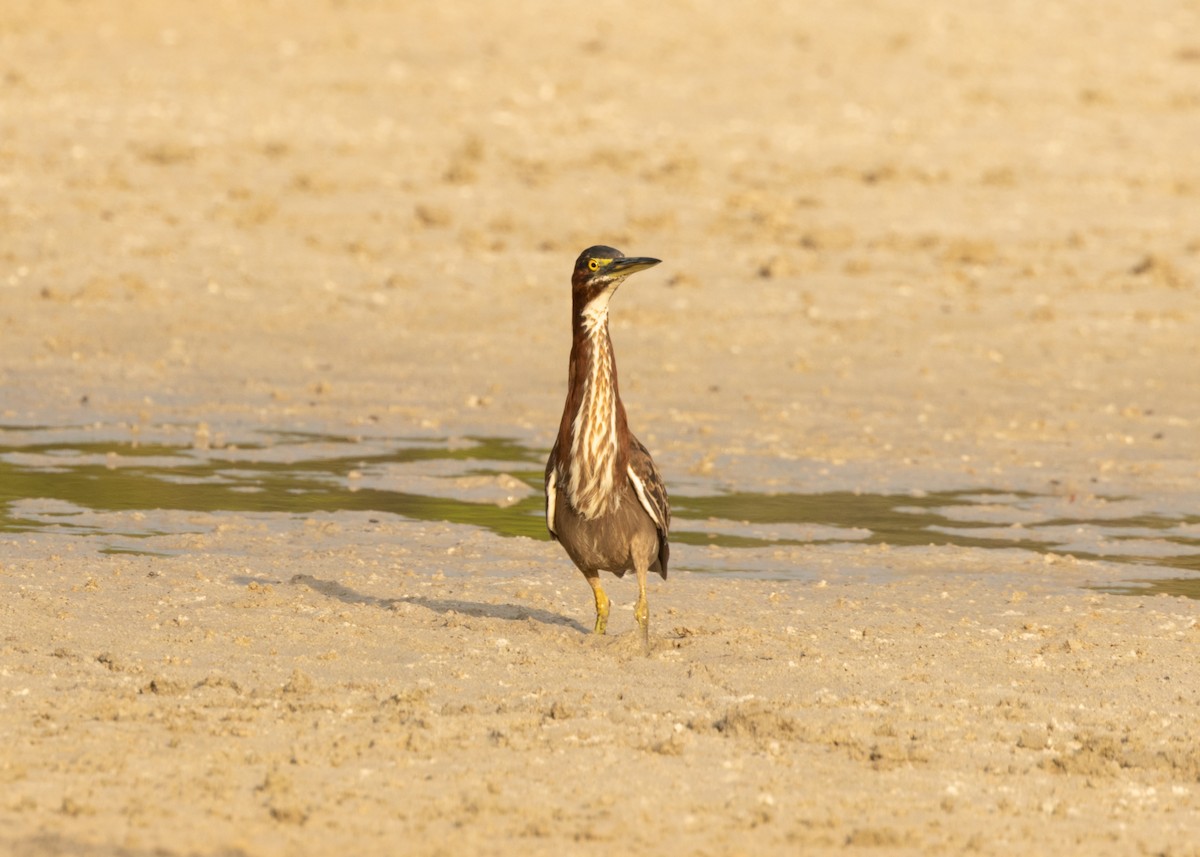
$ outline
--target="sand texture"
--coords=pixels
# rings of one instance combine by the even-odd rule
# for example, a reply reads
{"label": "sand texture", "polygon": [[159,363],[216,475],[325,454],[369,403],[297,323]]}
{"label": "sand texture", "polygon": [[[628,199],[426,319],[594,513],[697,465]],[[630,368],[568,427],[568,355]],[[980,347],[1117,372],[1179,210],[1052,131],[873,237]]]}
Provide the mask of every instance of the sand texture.
{"label": "sand texture", "polygon": [[[135,2],[0,1],[0,480],[0,846],[15,857],[549,854],[1200,854],[1200,20],[1196,2],[601,3]],[[609,578],[610,635],[593,637],[591,591],[536,521],[536,472],[557,428],[566,383],[570,269],[580,249],[600,242],[665,261],[625,284],[612,303],[612,333],[631,425],[656,458],[681,512],[669,581],[651,580],[651,650],[633,633],[633,581]],[[326,479],[338,499],[262,511],[212,487],[243,472],[299,467],[324,448],[358,448],[366,463]],[[414,442],[459,451],[511,438],[511,458],[474,470],[459,459],[381,463],[367,456]],[[178,476],[153,499],[117,479],[153,465]],[[933,498],[940,517],[915,536],[892,525]],[[373,507],[382,494],[434,503]]]}

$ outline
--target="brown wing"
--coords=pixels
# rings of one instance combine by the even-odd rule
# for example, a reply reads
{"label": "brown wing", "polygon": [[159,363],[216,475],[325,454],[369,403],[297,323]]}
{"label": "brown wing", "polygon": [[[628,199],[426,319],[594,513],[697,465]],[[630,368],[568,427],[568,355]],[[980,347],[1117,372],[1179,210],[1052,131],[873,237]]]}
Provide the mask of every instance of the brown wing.
{"label": "brown wing", "polygon": [[660,542],[658,558],[662,577],[666,579],[669,555],[670,506],[666,489],[660,474],[649,453],[641,443],[631,435],[628,465],[630,479],[640,502],[655,524],[658,531]]}
{"label": "brown wing", "polygon": [[558,451],[558,441],[556,440],[548,459],[545,471],[544,482],[546,505],[546,525],[552,539],[557,540],[557,534],[554,528],[554,520],[558,498],[557,473],[555,465]]}

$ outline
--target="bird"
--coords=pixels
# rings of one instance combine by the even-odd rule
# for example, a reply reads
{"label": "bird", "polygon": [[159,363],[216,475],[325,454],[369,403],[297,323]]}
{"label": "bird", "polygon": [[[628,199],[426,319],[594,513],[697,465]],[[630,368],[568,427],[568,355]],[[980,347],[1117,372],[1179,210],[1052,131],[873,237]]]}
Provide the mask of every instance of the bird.
{"label": "bird", "polygon": [[637,575],[638,595],[634,613],[645,644],[649,648],[649,607],[645,588],[648,573],[655,572],[667,579],[669,552],[670,505],[664,482],[647,448],[631,433],[618,389],[618,375],[608,322],[610,299],[628,276],[660,264],[661,259],[627,256],[610,246],[598,245],[582,251],[572,273],[572,342],[569,359],[567,395],[557,434],[545,468],[546,523],[551,537],[560,543],[592,588],[596,613],[594,634],[605,635],[611,603],[600,582],[601,570],[623,577],[631,569]]}

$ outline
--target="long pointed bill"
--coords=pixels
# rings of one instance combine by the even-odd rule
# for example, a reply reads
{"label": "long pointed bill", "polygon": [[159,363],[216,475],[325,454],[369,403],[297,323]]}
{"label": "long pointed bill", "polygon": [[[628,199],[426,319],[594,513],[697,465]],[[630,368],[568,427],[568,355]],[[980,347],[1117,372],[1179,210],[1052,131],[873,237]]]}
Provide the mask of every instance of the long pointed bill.
{"label": "long pointed bill", "polygon": [[658,265],[662,260],[648,257],[628,257],[615,260],[606,268],[605,273],[610,275],[625,276]]}

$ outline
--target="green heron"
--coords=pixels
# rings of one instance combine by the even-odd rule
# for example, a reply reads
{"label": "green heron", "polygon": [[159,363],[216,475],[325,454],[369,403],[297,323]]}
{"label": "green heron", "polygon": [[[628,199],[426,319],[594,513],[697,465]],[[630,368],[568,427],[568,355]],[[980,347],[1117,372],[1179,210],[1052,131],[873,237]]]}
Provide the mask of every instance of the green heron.
{"label": "green heron", "polygon": [[596,610],[595,634],[605,634],[610,603],[598,576],[604,570],[621,577],[630,569],[636,573],[639,591],[634,615],[648,644],[649,610],[646,594],[646,576],[651,570],[668,577],[670,509],[664,483],[648,451],[629,430],[625,410],[619,395],[617,371],[608,326],[609,300],[627,276],[660,263],[658,259],[628,256],[608,246],[593,246],[578,256],[572,277],[572,345],[570,353],[567,396],[557,436],[545,470],[546,518],[551,537],[558,540],[592,587]]}

